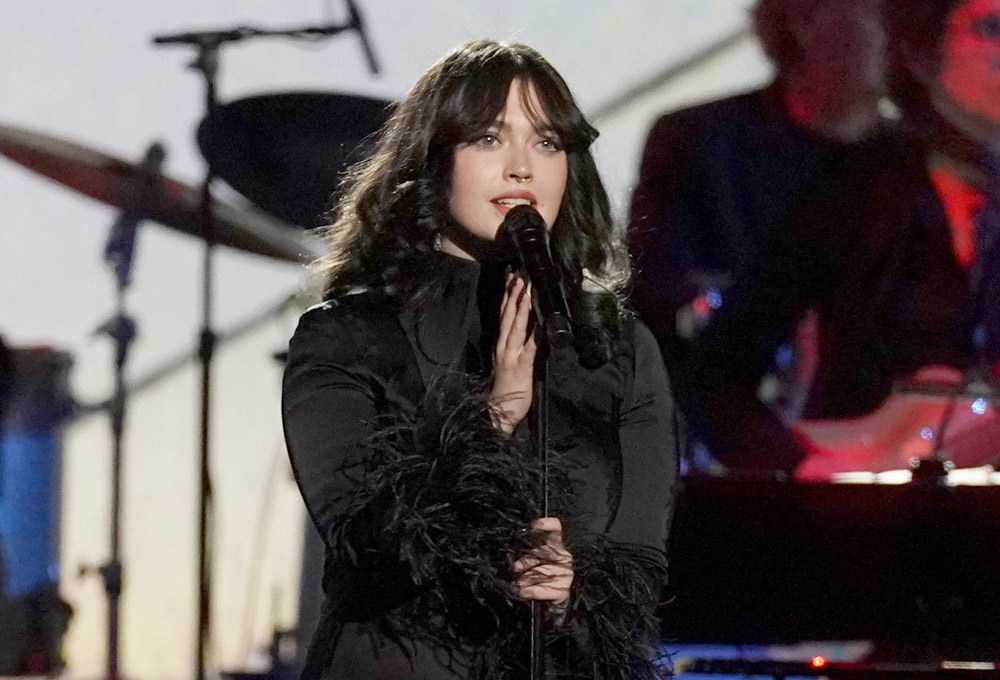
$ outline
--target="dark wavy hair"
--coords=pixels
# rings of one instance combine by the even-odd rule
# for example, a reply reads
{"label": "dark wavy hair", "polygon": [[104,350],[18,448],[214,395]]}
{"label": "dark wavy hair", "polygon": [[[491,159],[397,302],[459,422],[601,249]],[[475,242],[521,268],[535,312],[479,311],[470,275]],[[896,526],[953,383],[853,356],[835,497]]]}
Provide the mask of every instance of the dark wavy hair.
{"label": "dark wavy hair", "polygon": [[561,268],[572,314],[577,322],[615,334],[620,329],[621,293],[630,278],[629,259],[614,228],[608,199],[589,148],[598,133],[585,119],[562,77],[537,51],[522,44],[475,40],[457,46],[424,73],[407,97],[399,103],[378,136],[374,152],[345,175],[331,225],[325,230],[330,252],[316,263],[327,282],[327,296],[354,289],[378,289],[402,307],[420,304],[441,269],[433,252],[435,240],[452,222],[448,208],[454,147],[486,133],[504,107],[512,81],[519,80],[533,85],[543,109],[544,123],[557,135],[568,156],[568,180],[560,211],[551,233],[552,254]]}

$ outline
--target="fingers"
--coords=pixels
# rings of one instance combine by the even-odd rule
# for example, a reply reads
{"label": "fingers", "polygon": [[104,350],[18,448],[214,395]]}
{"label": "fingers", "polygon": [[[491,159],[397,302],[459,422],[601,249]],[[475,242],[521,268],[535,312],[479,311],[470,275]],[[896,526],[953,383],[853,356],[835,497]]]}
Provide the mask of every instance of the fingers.
{"label": "fingers", "polygon": [[571,568],[559,565],[539,565],[528,569],[517,579],[517,590],[521,598],[528,601],[540,601],[556,603],[563,603],[569,599],[573,581],[573,572]]}
{"label": "fingers", "polygon": [[519,595],[526,600],[536,600],[554,602],[565,602],[569,597],[574,577],[572,559],[568,552],[561,550],[558,558],[553,557],[554,551],[544,555],[540,554],[541,549],[536,549],[514,563],[515,583]]}
{"label": "fingers", "polygon": [[563,547],[561,521],[556,517],[546,517],[534,521],[533,528],[536,532],[545,534],[545,542],[533,549],[514,563],[515,583],[519,593],[525,600],[532,600],[562,603],[568,600],[574,576],[572,555]]}
{"label": "fingers", "polygon": [[529,281],[523,288],[517,303],[517,310],[514,318],[513,325],[509,339],[519,344],[519,348],[524,346],[527,340],[527,331],[531,310],[531,285]]}
{"label": "fingers", "polygon": [[508,281],[501,304],[498,338],[494,350],[494,375],[491,395],[498,408],[496,425],[509,435],[525,417],[531,405],[535,355],[537,350],[535,341],[528,333],[531,310],[531,299],[530,284],[524,279],[515,275],[508,275]]}
{"label": "fingers", "polygon": [[508,274],[508,281],[501,304],[501,315],[496,349],[498,356],[505,352],[519,352],[526,344],[527,329],[530,321],[531,309],[531,283],[519,276]]}
{"label": "fingers", "polygon": [[557,517],[545,517],[534,520],[533,529],[540,532],[558,532],[560,543],[561,543],[561,535],[562,529],[561,520]]}
{"label": "fingers", "polygon": [[503,297],[501,303],[501,311],[497,345],[497,349],[505,348],[510,329],[513,322],[513,317],[516,313],[516,305],[511,305],[511,300],[517,299],[513,289],[522,283],[511,273],[508,272]]}

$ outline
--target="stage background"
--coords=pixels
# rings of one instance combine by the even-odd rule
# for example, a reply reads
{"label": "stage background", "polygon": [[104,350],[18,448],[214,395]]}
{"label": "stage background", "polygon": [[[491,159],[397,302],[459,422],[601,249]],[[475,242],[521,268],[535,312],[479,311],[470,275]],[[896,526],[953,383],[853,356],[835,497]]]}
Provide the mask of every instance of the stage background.
{"label": "stage background", "polygon": [[[597,157],[619,215],[624,213],[645,135],[656,114],[681,105],[747,88],[767,80],[769,70],[749,36],[696,68],[631,98],[628,93],[746,25],[746,0],[507,0],[359,0],[383,73],[369,75],[356,36],[348,34],[316,46],[269,39],[228,48],[223,51],[218,92],[223,102],[263,92],[315,90],[398,98],[407,91],[421,71],[455,43],[477,35],[520,40],[536,46],[564,74],[586,112],[600,112]],[[193,133],[202,115],[202,84],[185,66],[193,56],[187,48],[153,49],[153,34],[248,24],[279,27],[343,20],[346,8],[334,0],[237,0],[150,2],[38,0],[5,4],[0,30],[0,123],[56,135],[135,162],[153,140],[162,140],[168,151],[164,172],[195,186],[204,166]],[[214,390],[215,576],[212,669],[258,666],[272,628],[295,625],[303,516],[281,442],[279,412],[280,368],[270,356],[285,347],[298,311],[281,314],[218,351]],[[194,668],[199,370],[190,362],[131,400],[126,441],[122,664],[125,676],[144,680],[174,680],[191,676]],[[111,389],[111,343],[92,333],[113,311],[113,280],[100,258],[116,210],[75,194],[0,157],[0,291],[0,331],[12,346],[50,345],[73,354],[72,393],[82,403],[106,399]],[[76,611],[65,646],[69,678],[99,678],[104,664],[106,608],[102,584],[96,577],[77,577],[78,566],[101,564],[108,556],[110,440],[106,418],[92,414],[69,423],[65,438],[61,590]],[[140,233],[129,305],[140,327],[127,374],[134,381],[193,348],[200,321],[201,248],[196,240],[147,222]],[[301,287],[304,268],[220,249],[217,256],[215,321],[221,332],[257,315]]]}

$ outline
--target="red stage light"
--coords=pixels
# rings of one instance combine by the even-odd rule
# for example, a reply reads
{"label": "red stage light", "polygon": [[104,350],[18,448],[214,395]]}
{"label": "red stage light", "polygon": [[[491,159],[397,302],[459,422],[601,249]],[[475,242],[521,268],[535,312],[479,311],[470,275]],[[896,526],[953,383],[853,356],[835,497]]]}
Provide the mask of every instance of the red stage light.
{"label": "red stage light", "polygon": [[822,656],[814,656],[810,661],[810,665],[814,668],[821,668],[827,665],[827,660]]}
{"label": "red stage light", "polygon": [[700,295],[691,302],[691,307],[698,319],[706,319],[712,314],[712,307],[705,295]]}

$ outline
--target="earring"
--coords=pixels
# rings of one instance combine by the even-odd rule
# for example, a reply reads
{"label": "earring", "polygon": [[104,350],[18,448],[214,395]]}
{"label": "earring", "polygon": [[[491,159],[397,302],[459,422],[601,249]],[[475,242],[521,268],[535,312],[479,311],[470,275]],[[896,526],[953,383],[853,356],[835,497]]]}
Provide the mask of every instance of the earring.
{"label": "earring", "polygon": [[433,242],[433,249],[436,251],[441,251],[442,247],[442,237],[440,231],[434,235]]}

